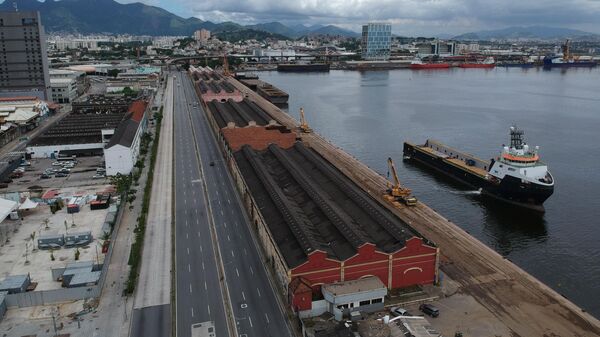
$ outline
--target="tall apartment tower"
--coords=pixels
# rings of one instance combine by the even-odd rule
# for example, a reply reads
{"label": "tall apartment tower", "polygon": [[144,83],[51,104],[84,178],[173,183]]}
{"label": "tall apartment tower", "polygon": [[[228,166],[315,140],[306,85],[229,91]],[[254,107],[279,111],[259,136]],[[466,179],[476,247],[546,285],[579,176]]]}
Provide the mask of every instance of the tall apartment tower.
{"label": "tall apartment tower", "polygon": [[388,60],[390,56],[391,42],[391,25],[382,23],[370,23],[366,25],[363,25],[362,30],[361,53],[364,60]]}
{"label": "tall apartment tower", "polygon": [[0,97],[29,96],[35,96],[47,101],[51,99],[50,85],[46,44],[44,29],[41,23],[39,12],[35,11],[19,11],[9,12],[1,11],[0,16]]}

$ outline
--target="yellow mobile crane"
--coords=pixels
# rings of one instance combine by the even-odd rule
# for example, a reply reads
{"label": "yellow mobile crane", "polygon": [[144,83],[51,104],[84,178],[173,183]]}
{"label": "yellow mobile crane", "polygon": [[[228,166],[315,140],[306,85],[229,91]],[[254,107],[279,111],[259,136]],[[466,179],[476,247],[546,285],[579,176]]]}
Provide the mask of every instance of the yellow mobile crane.
{"label": "yellow mobile crane", "polygon": [[401,186],[400,180],[399,180],[393,160],[390,158],[388,158],[388,178],[391,172],[393,179],[393,185],[388,188],[386,198],[388,199],[392,199],[392,201],[401,201],[409,206],[413,206],[417,204],[417,199],[411,195],[411,190],[407,188]]}
{"label": "yellow mobile crane", "polygon": [[300,111],[300,122],[301,122],[300,126],[300,130],[304,133],[311,133],[312,131],[312,130],[306,121],[306,120],[303,108],[301,106]]}

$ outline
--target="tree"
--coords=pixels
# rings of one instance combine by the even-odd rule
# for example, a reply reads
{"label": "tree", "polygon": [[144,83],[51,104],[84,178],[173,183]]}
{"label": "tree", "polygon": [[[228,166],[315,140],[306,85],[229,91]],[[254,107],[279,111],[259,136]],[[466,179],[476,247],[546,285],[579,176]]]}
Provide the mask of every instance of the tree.
{"label": "tree", "polygon": [[111,69],[107,71],[107,75],[111,77],[115,77],[115,79],[120,72],[120,70],[118,69]]}
{"label": "tree", "polygon": [[128,87],[125,87],[122,91],[122,93],[126,96],[130,96],[135,95],[136,92],[130,87],[126,86]]}

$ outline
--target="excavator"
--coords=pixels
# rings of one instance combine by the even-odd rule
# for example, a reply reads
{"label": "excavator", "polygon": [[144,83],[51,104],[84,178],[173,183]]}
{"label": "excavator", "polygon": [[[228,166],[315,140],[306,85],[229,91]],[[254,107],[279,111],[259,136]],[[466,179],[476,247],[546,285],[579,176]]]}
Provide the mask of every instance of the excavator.
{"label": "excavator", "polygon": [[300,109],[300,116],[301,120],[300,129],[303,133],[311,133],[312,131],[312,130],[306,121],[304,111],[302,107]]}
{"label": "excavator", "polygon": [[413,206],[417,204],[417,199],[411,195],[412,191],[409,189],[402,186],[398,177],[394,163],[392,159],[388,157],[388,178],[391,172],[393,179],[393,185],[387,189],[386,199],[393,201],[400,201],[409,206]]}

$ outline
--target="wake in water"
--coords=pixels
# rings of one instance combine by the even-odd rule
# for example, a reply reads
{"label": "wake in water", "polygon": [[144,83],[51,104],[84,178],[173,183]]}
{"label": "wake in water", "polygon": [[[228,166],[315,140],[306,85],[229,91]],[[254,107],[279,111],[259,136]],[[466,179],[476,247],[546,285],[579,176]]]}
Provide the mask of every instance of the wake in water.
{"label": "wake in water", "polygon": [[482,190],[480,189],[476,190],[466,191],[459,191],[453,190],[455,191],[450,191],[450,193],[460,195],[481,195]]}

